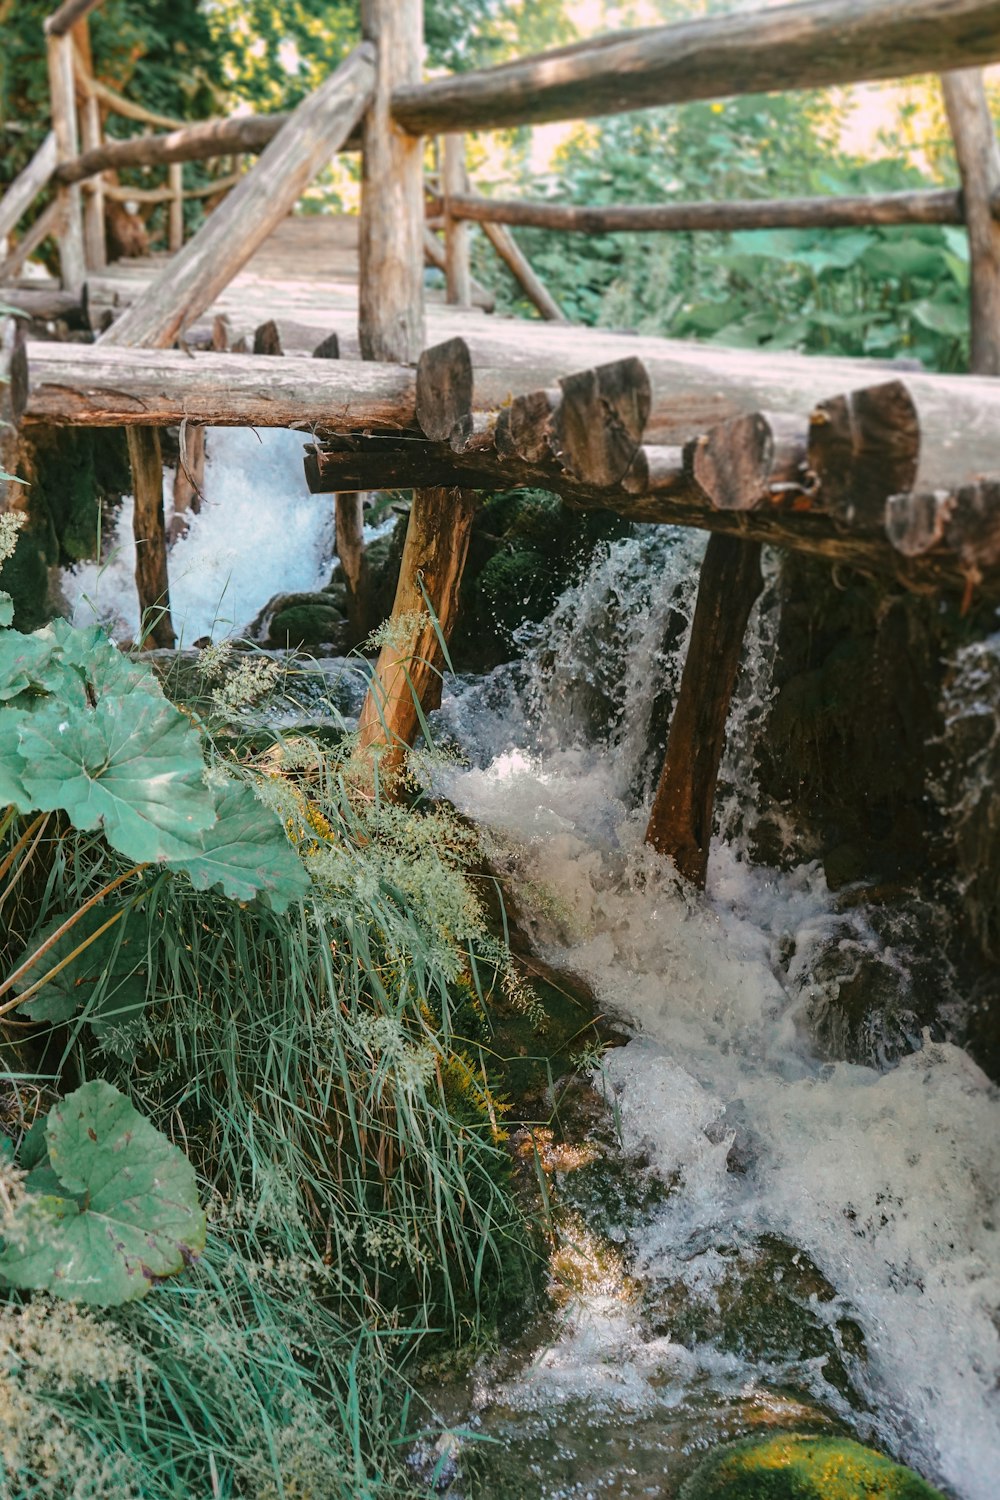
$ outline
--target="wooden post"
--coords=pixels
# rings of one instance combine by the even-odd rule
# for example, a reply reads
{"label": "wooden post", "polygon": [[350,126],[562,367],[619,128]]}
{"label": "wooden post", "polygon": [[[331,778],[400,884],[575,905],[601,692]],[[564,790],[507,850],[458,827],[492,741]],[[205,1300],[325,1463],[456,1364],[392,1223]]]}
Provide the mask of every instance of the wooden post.
{"label": "wooden post", "polygon": [[0,201],[0,240],[5,239],[16,226],[25,211],[48,184],[55,170],[59,158],[54,132],[50,132],[25,168],[14,180]]}
{"label": "wooden post", "polygon": [[362,643],[375,623],[371,618],[370,577],[363,528],[364,492],[338,492],[335,496],[335,524],[336,548],[347,590],[348,618],[351,629],[352,647]]}
{"label": "wooden post", "polygon": [[994,205],[1000,195],[1000,151],[981,72],[974,69],[943,74],[941,80],[947,114],[962,180],[965,216],[969,239],[971,276],[971,372],[985,375],[1000,376],[1000,223],[994,216]]}
{"label": "wooden post", "polygon": [[468,223],[453,217],[449,209],[450,197],[467,191],[465,148],[465,136],[450,134],[444,138],[443,187],[444,199],[446,267],[446,296],[449,304],[465,307],[471,306],[472,298]]}
{"label": "wooden post", "polygon": [[166,558],[166,538],[164,520],[162,455],[158,429],[133,427],[127,430],[128,449],[132,472],[134,499],[134,533],[136,541],[136,582],[140,607],[140,628],[136,645],[172,648],[176,641],[170,614]]}
{"label": "wooden post", "polygon": [[[93,87],[93,69],[88,20],[83,16],[73,28],[75,75],[80,88],[80,131],[83,150],[99,149],[102,144],[102,127],[99,101]],[[83,219],[85,253],[88,271],[103,271],[107,266],[104,183],[102,174],[96,174],[84,190]]]}
{"label": "wooden post", "polygon": [[171,546],[189,532],[189,515],[200,512],[204,485],[205,455],[205,426],[184,421],[180,425],[179,459],[173,488],[173,511],[167,540]]}
{"label": "wooden post", "polygon": [[20,509],[23,503],[24,488],[14,478],[20,453],[19,423],[27,400],[28,373],[23,338],[17,320],[11,316],[0,320],[0,475],[6,474],[13,477],[7,479],[0,477],[0,514],[10,510]]}
{"label": "wooden post", "polygon": [[183,191],[183,163],[177,162],[168,165],[168,186],[172,195],[169,201],[168,218],[168,248],[171,254],[176,254],[182,249],[184,241]]}
{"label": "wooden post", "polygon": [[715,790],[725,738],[726,721],[750,611],[761,591],[760,544],[737,537],[712,534],[706,548],[689,646],[670,728],[665,761],[647,829],[646,842],[673,860],[680,874],[701,890],[705,885],[712,829]]}
{"label": "wooden post", "polygon": [[508,267],[529,299],[546,320],[558,322],[568,322],[565,314],[535,272],[511,234],[503,225],[484,221],[483,230],[499,256]]}
{"label": "wooden post", "polygon": [[[47,39],[47,52],[53,131],[56,140],[58,161],[63,162],[75,158],[79,152],[74,74],[74,46],[72,36],[50,34]],[[61,276],[63,289],[79,295],[86,277],[86,257],[84,244],[81,190],[77,183],[59,188],[65,207],[65,222],[59,238]]]}
{"label": "wooden post", "polygon": [[[432,488],[415,490],[392,614],[400,635],[383,645],[358,725],[358,747],[361,752],[380,751],[378,762],[381,775],[398,776],[419,727],[418,703],[425,713],[440,703],[441,673],[444,663],[439,636],[448,642],[457,614],[460,587],[477,497],[475,492],[459,488]],[[437,625],[428,617],[432,610]]]}
{"label": "wooden post", "polygon": [[363,358],[415,364],[425,344],[422,140],[403,131],[393,122],[390,112],[391,94],[396,87],[419,82],[423,42],[423,0],[362,0],[362,34],[378,48],[375,97],[364,119],[360,237],[359,336]]}
{"label": "wooden post", "polygon": [[65,222],[66,204],[62,198],[57,196],[47,206],[0,265],[0,283],[16,278],[27,260],[41,245],[49,235],[60,236]]}

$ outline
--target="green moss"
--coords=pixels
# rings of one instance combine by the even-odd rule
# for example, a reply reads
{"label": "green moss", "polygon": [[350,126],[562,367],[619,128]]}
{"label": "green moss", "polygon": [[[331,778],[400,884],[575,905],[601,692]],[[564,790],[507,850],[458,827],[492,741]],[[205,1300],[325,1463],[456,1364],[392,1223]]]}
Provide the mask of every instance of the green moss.
{"label": "green moss", "polygon": [[682,1486],[679,1500],[944,1500],[940,1493],[912,1471],[849,1439],[785,1433],[760,1441],[753,1438],[717,1449]]}

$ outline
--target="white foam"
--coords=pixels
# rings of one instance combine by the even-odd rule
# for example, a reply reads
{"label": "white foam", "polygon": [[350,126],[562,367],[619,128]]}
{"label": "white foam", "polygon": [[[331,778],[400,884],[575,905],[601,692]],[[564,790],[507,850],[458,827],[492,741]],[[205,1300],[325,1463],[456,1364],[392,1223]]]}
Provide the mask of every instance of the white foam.
{"label": "white foam", "polygon": [[[309,495],[302,470],[303,434],[293,431],[209,428],[206,445],[205,502],[200,513],[191,517],[189,534],[176,542],[169,554],[170,601],[174,626],[183,645],[206,635],[214,639],[241,634],[274,593],[321,589],[329,580],[334,549],[332,497]],[[63,574],[63,589],[76,624],[103,622],[118,639],[133,638],[139,625],[135,585],[135,547],[132,531],[133,499],[126,496],[119,511],[109,553],[103,563],[85,563]],[[165,475],[165,506],[168,524],[172,509],[172,477]]]}

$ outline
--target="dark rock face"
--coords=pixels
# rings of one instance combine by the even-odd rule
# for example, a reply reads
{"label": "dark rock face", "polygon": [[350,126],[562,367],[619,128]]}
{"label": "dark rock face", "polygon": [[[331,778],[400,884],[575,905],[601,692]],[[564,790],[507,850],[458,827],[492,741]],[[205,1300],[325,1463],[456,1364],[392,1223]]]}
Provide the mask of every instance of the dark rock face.
{"label": "dark rock face", "polygon": [[349,634],[342,586],[332,585],[322,591],[279,594],[271,599],[249,629],[251,637],[267,649],[304,649],[325,654],[343,654],[350,649]]}

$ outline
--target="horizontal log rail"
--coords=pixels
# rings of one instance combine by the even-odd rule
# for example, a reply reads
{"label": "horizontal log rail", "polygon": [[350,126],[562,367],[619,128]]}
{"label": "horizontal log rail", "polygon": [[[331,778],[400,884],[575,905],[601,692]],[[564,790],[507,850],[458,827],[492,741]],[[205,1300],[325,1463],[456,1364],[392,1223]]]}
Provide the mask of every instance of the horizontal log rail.
{"label": "horizontal log rail", "polygon": [[[958,190],[942,189],[816,198],[698,202],[674,202],[652,205],[582,205],[489,198],[472,194],[449,196],[446,209],[454,219],[595,235],[619,232],[687,232],[798,228],[838,228],[901,225],[962,225],[965,221],[962,194]],[[993,215],[1000,221],[1000,193],[993,199]],[[443,200],[435,200],[435,207],[443,206]]]}
{"label": "horizontal log rail", "polygon": [[[101,190],[105,198],[118,202],[156,204],[175,201],[179,197],[185,201],[208,198],[227,192],[238,184],[241,178],[241,173],[234,173],[210,181],[200,186],[184,189],[179,194],[169,186],[158,188],[138,188],[115,183],[104,183]],[[92,189],[92,182],[88,179],[82,185],[85,192]]]}
{"label": "horizontal log rail", "polygon": [[625,112],[641,108],[770,91],[808,89],[992,64],[1000,59],[1000,0],[809,0],[765,10],[711,16],[685,23],[611,35],[588,44],[395,90],[391,110],[400,127],[420,135],[502,128]]}

